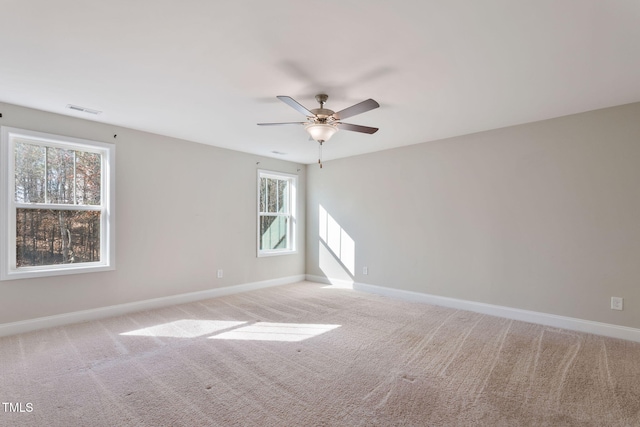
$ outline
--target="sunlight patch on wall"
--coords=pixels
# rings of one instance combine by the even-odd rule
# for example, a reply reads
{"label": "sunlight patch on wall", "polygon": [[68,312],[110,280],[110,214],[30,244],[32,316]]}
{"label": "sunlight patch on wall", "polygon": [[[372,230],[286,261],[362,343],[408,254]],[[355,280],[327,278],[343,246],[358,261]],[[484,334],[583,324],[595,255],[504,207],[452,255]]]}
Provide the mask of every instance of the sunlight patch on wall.
{"label": "sunlight patch on wall", "polygon": [[209,339],[248,340],[271,341],[299,342],[322,334],[340,327],[340,325],[315,324],[278,323],[262,322],[252,324],[209,337]]}
{"label": "sunlight patch on wall", "polygon": [[239,326],[248,323],[243,321],[227,321],[209,320],[187,319],[184,319],[175,321],[119,334],[122,335],[160,337],[192,338],[210,334],[227,329]]}
{"label": "sunlight patch on wall", "polygon": [[324,275],[328,280],[331,285],[330,288],[342,288],[353,289],[353,285],[354,281],[353,278],[346,269],[330,250],[327,247],[323,242],[318,242],[318,264]]}
{"label": "sunlight patch on wall", "polygon": [[[333,217],[326,211],[322,205],[319,205],[319,236],[331,253],[339,262],[345,270],[349,273],[352,278],[355,274],[355,242]],[[321,256],[321,262],[320,267],[325,271],[322,265],[322,253]]]}

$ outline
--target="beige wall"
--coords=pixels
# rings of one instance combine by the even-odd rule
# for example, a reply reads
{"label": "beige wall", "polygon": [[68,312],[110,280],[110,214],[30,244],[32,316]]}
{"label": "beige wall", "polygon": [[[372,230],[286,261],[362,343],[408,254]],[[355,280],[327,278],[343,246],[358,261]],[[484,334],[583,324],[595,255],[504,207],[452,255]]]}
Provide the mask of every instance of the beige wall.
{"label": "beige wall", "polygon": [[[305,166],[184,141],[156,135],[0,103],[3,125],[69,136],[116,143],[116,260],[117,270],[110,272],[0,282],[0,323],[4,323],[222,287],[304,274]],[[298,238],[298,255],[256,258],[256,185],[258,168],[299,174],[299,192],[300,232]],[[224,269],[224,278],[216,279],[216,269]]]}
{"label": "beige wall", "polygon": [[[640,328],[640,103],[634,104],[327,162],[322,169],[308,166],[307,273],[393,288]],[[624,312],[610,310],[610,296],[624,297]],[[330,231],[319,231],[319,212],[327,211]],[[367,266],[369,275],[362,275],[362,267]]]}

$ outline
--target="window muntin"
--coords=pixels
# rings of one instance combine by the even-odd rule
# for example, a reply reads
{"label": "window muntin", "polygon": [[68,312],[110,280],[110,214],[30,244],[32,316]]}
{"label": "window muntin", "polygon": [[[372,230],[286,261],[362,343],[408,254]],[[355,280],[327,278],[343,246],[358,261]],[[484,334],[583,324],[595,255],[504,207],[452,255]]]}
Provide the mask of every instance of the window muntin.
{"label": "window muntin", "polygon": [[295,200],[297,180],[297,176],[288,174],[266,171],[258,171],[258,256],[283,254],[295,252]]}
{"label": "window muntin", "polygon": [[114,269],[114,218],[113,205],[115,145],[12,128],[2,127],[2,173],[0,178],[1,208],[2,217],[1,230],[3,243],[0,247],[0,279],[4,280]]}

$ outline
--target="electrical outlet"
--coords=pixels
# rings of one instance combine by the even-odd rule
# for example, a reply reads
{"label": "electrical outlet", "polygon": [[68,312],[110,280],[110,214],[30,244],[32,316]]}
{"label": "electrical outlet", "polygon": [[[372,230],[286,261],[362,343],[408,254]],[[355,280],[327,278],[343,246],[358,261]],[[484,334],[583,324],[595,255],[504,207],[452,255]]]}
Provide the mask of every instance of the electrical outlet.
{"label": "electrical outlet", "polygon": [[223,276],[223,271],[222,269],[218,269],[217,272],[217,278],[222,278]]}
{"label": "electrical outlet", "polygon": [[611,297],[611,309],[614,310],[623,310],[623,298],[621,297]]}
{"label": "electrical outlet", "polygon": [[364,275],[368,275],[368,267],[364,266],[362,270],[363,274]]}

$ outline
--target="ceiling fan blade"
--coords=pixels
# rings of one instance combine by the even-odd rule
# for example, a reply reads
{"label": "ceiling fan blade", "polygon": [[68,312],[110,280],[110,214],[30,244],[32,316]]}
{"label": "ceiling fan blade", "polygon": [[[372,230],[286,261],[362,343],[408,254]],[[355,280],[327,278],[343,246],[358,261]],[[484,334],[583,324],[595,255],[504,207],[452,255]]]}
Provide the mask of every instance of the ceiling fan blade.
{"label": "ceiling fan blade", "polygon": [[337,123],[337,127],[344,130],[353,131],[363,133],[372,134],[379,130],[378,129],[378,128],[371,127],[351,124],[345,123]]}
{"label": "ceiling fan blade", "polygon": [[344,119],[352,116],[366,112],[379,107],[379,104],[375,100],[371,99],[366,100],[347,108],[333,114],[334,117],[338,120]]}
{"label": "ceiling fan blade", "polygon": [[284,122],[280,123],[258,123],[259,126],[268,126],[287,125],[294,125],[305,124],[308,122]]}
{"label": "ceiling fan blade", "polygon": [[287,104],[301,113],[306,116],[314,116],[314,114],[305,107],[303,106],[292,98],[288,96],[277,96],[278,99]]}

